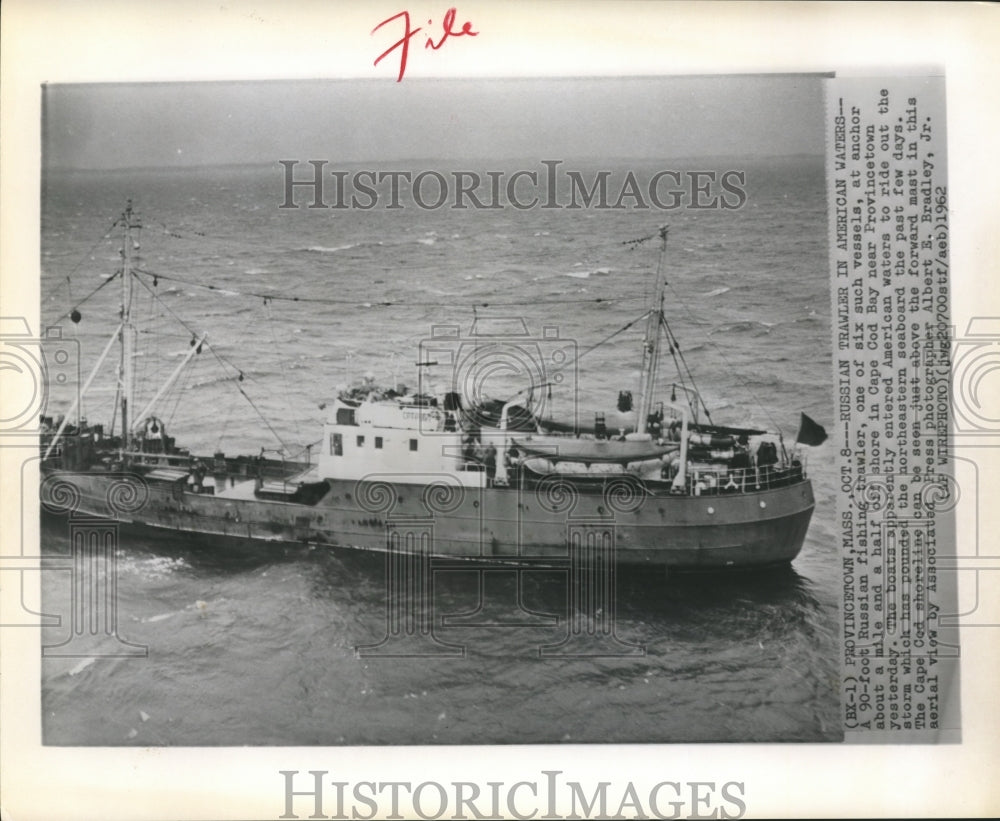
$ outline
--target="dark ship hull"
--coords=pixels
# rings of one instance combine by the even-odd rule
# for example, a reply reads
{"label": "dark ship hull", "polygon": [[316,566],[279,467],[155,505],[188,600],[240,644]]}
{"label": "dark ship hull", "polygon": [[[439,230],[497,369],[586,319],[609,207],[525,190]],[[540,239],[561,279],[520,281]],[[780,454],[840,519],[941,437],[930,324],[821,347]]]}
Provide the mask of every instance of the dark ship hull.
{"label": "dark ship hull", "polygon": [[497,487],[468,488],[443,483],[419,485],[386,481],[327,480],[293,487],[275,479],[264,483],[245,480],[218,494],[192,491],[182,478],[171,480],[168,471],[69,471],[47,468],[42,486],[42,508],[52,514],[70,513],[97,516],[183,538],[196,536],[207,545],[248,541],[335,546],[382,552],[390,545],[426,550],[432,557],[494,563],[533,563],[565,559],[572,545],[589,544],[613,550],[617,564],[709,570],[756,567],[791,562],[801,551],[814,506],[811,483],[800,476],[776,471],[762,480],[760,489],[717,490],[695,495],[680,495],[618,479],[579,485],[562,479]]}

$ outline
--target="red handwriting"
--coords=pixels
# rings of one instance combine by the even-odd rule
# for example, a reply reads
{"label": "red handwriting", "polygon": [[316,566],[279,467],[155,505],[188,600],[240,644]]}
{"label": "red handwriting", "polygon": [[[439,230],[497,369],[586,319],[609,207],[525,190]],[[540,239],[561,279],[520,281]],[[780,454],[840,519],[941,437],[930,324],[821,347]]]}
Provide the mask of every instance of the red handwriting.
{"label": "red handwriting", "polygon": [[[410,39],[423,29],[422,27],[412,28],[409,12],[404,10],[384,20],[374,27],[371,33],[373,35],[384,26],[397,20],[402,20],[404,27],[403,36],[379,56],[375,60],[373,65],[377,66],[383,59],[399,49],[399,69],[397,83],[403,79],[408,61]],[[426,35],[425,49],[429,48],[436,51],[442,47],[449,37],[468,36],[475,37],[480,32],[472,31],[472,22],[466,21],[458,32],[453,29],[457,12],[455,7],[447,9],[442,21],[442,33],[437,43],[432,36]],[[432,20],[428,19],[428,25],[432,25]]]}

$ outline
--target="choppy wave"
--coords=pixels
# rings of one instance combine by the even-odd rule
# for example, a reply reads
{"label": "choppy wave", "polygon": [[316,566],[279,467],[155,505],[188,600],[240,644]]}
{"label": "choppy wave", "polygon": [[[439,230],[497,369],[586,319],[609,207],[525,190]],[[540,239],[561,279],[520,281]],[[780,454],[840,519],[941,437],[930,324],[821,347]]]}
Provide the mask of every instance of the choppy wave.
{"label": "choppy wave", "polygon": [[78,662],[74,667],[69,670],[69,675],[74,676],[80,673],[84,670],[92,665],[96,660],[92,655],[91,657],[85,658]]}
{"label": "choppy wave", "polygon": [[358,247],[362,245],[362,243],[346,243],[346,244],[335,246],[326,246],[316,245],[301,249],[307,252],[318,253],[334,253]]}
{"label": "choppy wave", "polygon": [[566,272],[561,275],[573,278],[586,279],[594,275],[609,275],[613,269],[606,267],[600,267],[595,269],[587,270]]}
{"label": "choppy wave", "polygon": [[132,557],[120,555],[118,562],[119,573],[139,576],[146,579],[164,577],[190,566],[183,558],[164,556]]}
{"label": "choppy wave", "polygon": [[188,386],[191,389],[196,389],[208,387],[230,382],[237,378],[234,374],[220,374],[204,379],[191,382]]}
{"label": "choppy wave", "polygon": [[720,326],[710,331],[708,335],[713,335],[719,333],[751,333],[755,336],[770,334],[775,324],[764,321],[752,320],[747,320],[728,324]]}

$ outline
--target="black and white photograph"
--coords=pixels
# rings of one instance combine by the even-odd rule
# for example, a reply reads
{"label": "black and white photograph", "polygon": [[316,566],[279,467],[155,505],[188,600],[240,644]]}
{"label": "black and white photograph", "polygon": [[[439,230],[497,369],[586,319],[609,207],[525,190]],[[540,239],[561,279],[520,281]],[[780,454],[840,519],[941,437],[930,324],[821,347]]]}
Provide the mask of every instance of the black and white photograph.
{"label": "black and white photograph", "polygon": [[[119,521],[112,626],[90,610],[62,645],[54,628],[42,670],[45,743],[103,745],[504,744],[502,743],[839,740],[833,469],[824,443],[831,414],[822,85],[814,76],[724,77],[457,82],[408,80],[405,99],[392,84],[323,82],[52,86],[44,90],[42,311],[80,349],[82,415],[56,405],[43,422],[42,490],[45,548],[70,554],[78,514]],[[80,591],[54,573],[43,598],[45,612],[67,612]],[[97,626],[96,662],[69,652]],[[434,100],[448,100],[448,116],[427,117]],[[109,689],[128,694],[104,710]]]}
{"label": "black and white photograph", "polygon": [[[821,809],[804,795],[841,753],[859,779],[907,749],[913,774],[941,767],[930,751],[942,745],[966,760],[985,727],[967,690],[983,680],[976,655],[991,624],[988,451],[1000,431],[986,408],[993,388],[989,305],[967,299],[969,230],[956,204],[968,182],[961,115],[969,103],[949,66],[911,59],[854,70],[825,47],[817,57],[671,59],[652,45],[668,46],[708,16],[701,3],[511,12],[514,66],[493,4],[408,7],[377,3],[344,11],[241,4],[122,14],[113,9],[17,22],[38,35],[87,21],[47,72],[43,63],[6,110],[34,106],[33,142],[7,133],[4,243],[18,247],[23,277],[8,250],[0,343],[5,398],[0,434],[5,496],[2,629],[31,663],[23,668],[25,727],[35,761],[108,763],[92,797],[101,805],[132,779],[141,817],[739,817]],[[834,813],[883,814],[896,805],[887,783],[831,799]],[[109,24],[106,43],[125,43],[122,66],[93,70],[91,24]],[[27,818],[91,793],[83,768],[61,799],[31,796]],[[724,3],[732,16],[719,38],[741,43],[764,24]],[[34,176],[16,188],[8,172],[12,157],[30,157]],[[156,44],[186,32],[191,61]],[[967,815],[983,814],[988,798],[969,793]]]}

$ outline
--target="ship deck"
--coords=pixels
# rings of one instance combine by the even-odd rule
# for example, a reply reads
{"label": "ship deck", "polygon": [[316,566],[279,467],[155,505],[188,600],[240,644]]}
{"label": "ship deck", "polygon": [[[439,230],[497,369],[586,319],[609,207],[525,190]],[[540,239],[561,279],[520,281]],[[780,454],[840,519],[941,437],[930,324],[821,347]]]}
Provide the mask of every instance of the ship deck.
{"label": "ship deck", "polygon": [[215,494],[216,498],[239,500],[258,500],[258,490],[268,493],[283,495],[290,495],[302,485],[320,480],[317,466],[312,466],[307,469],[284,480],[274,480],[264,481],[259,487],[256,480],[252,479],[239,481],[223,490],[216,490]]}

